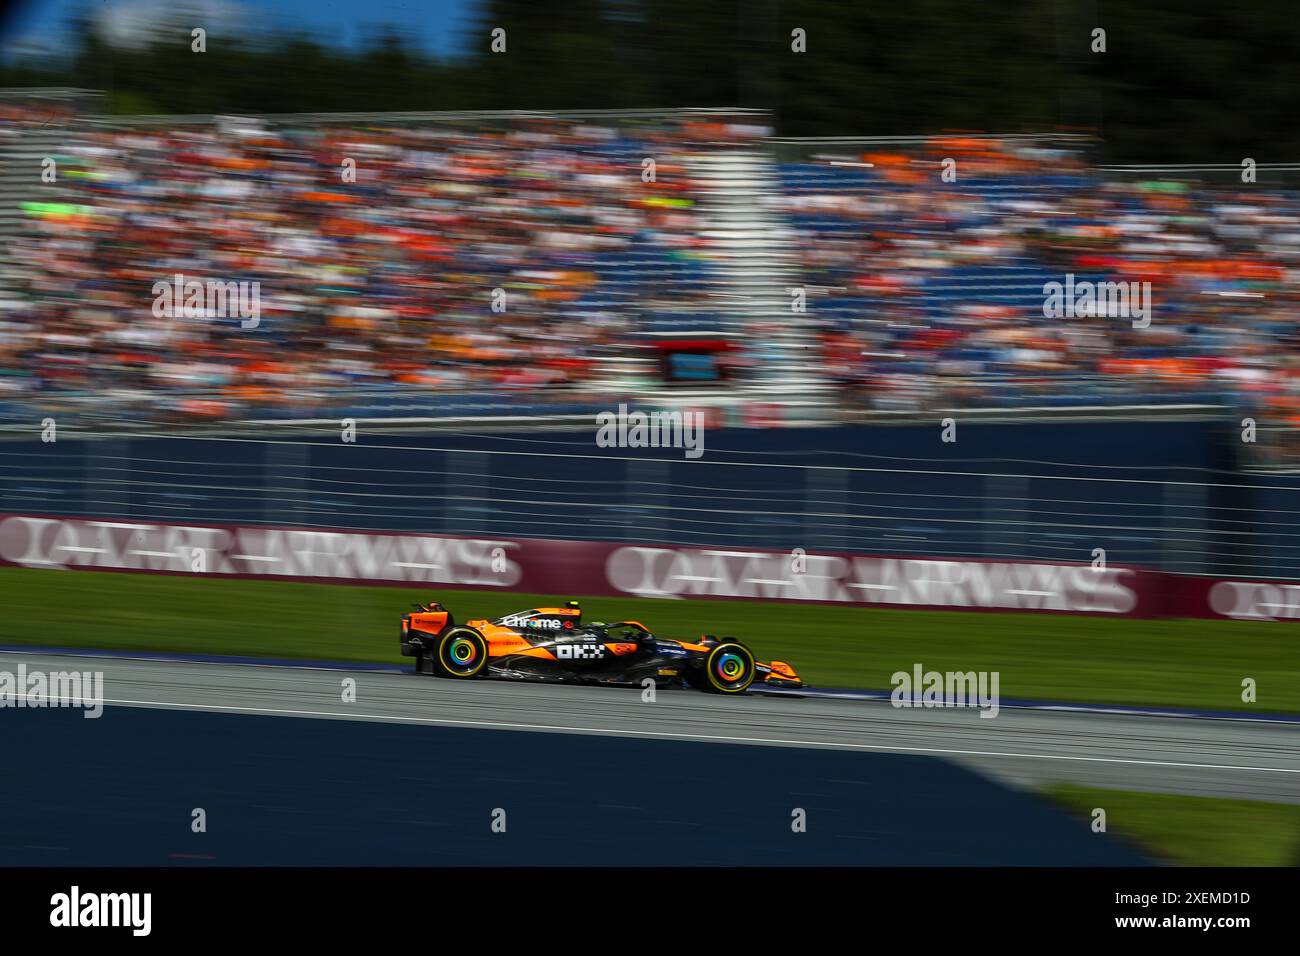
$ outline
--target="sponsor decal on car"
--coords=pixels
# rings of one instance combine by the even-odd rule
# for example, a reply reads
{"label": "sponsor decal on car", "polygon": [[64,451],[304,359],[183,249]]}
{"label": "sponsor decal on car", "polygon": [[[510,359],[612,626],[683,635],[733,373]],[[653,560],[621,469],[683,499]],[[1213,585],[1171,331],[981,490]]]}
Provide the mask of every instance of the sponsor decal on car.
{"label": "sponsor decal on car", "polygon": [[513,615],[501,619],[500,625],[508,627],[557,630],[562,628],[561,622],[554,618],[532,618]]}
{"label": "sponsor decal on car", "polygon": [[563,660],[598,659],[603,658],[606,648],[601,644],[561,644],[556,646],[555,651],[557,659]]}

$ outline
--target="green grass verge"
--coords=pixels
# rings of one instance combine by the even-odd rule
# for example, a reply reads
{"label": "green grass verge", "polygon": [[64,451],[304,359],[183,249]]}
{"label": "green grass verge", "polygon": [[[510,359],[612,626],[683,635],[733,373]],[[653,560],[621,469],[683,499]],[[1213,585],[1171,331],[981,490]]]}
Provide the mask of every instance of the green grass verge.
{"label": "green grass verge", "polygon": [[[1128,620],[1066,615],[894,610],[847,606],[634,598],[583,598],[589,620],[640,620],[664,637],[695,637],[703,632],[743,637],[761,658],[788,659],[812,685],[889,689],[891,674],[920,663],[928,670],[999,671],[1002,697],[1273,712],[1300,712],[1300,628],[1281,624],[1184,620]],[[0,642],[139,650],[365,661],[401,661],[397,651],[398,615],[414,601],[438,598],[460,619],[498,615],[571,597],[419,587],[370,587],[123,573],[0,568]],[[1249,676],[1258,682],[1258,704],[1241,702],[1241,680]]]}
{"label": "green grass verge", "polygon": [[1158,860],[1188,866],[1300,866],[1300,805],[1293,805],[1206,797],[1108,790],[1063,784],[1047,788],[1046,796],[1088,822],[1095,807],[1106,811],[1107,832],[1126,836]]}

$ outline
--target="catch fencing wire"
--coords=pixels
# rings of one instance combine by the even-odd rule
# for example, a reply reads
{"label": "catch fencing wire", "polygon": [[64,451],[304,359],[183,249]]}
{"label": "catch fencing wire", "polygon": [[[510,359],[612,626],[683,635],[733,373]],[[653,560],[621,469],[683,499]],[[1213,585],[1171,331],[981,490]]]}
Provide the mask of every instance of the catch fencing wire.
{"label": "catch fencing wire", "polygon": [[[399,530],[426,533],[610,540],[750,548],[803,548],[934,557],[1090,562],[1095,548],[1105,548],[1108,561],[1193,573],[1258,574],[1295,579],[1300,556],[1300,485],[1202,468],[1122,467],[1011,459],[904,459],[858,453],[834,453],[856,463],[812,464],[760,459],[789,457],[789,453],[746,453],[746,460],[639,457],[573,440],[464,435],[515,447],[465,448],[392,442],[351,446],[366,457],[351,465],[313,459],[314,449],[347,447],[337,441],[167,436],[193,445],[196,455],[160,457],[131,452],[130,441],[156,435],[122,435],[69,448],[0,442],[0,510],[91,518],[289,526],[338,530]],[[394,452],[428,455],[426,467],[375,466],[372,458]],[[213,442],[242,444],[256,456],[212,455]],[[1251,503],[1262,494],[1283,505],[1262,509]],[[1087,471],[1087,475],[1055,474],[1025,468]],[[1134,477],[1175,470],[1184,478]],[[585,462],[600,467],[600,475],[581,474]]]}

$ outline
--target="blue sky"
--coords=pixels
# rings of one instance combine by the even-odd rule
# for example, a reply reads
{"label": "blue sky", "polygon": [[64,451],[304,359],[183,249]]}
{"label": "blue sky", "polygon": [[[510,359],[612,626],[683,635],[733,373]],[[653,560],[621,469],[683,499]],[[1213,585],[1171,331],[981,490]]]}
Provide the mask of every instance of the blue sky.
{"label": "blue sky", "polygon": [[455,53],[462,43],[461,34],[476,7],[476,0],[16,0],[0,23],[0,58],[11,59],[16,50],[35,47],[56,50],[63,46],[69,20],[81,10],[90,13],[125,44],[143,35],[162,13],[183,9],[202,10],[204,17],[242,32],[286,30],[307,31],[332,44],[355,45],[377,26],[394,25],[424,49],[443,54]]}

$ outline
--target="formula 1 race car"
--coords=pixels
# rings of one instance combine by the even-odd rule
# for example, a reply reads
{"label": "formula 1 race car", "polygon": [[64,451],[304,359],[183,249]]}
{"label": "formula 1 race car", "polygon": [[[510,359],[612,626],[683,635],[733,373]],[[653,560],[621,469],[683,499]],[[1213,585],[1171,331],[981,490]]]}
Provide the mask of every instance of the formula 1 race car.
{"label": "formula 1 race car", "polygon": [[747,646],[733,638],[705,635],[697,642],[659,638],[637,621],[582,623],[579,602],[569,601],[565,606],[524,610],[492,620],[472,620],[460,625],[441,604],[415,605],[416,611],[401,615],[400,654],[415,658],[416,671],[460,680],[485,676],[543,682],[622,685],[639,685],[649,677],[659,686],[690,686],[721,694],[741,694],[757,680],[767,686],[793,688],[804,686],[792,667],[784,662],[758,663]]}

